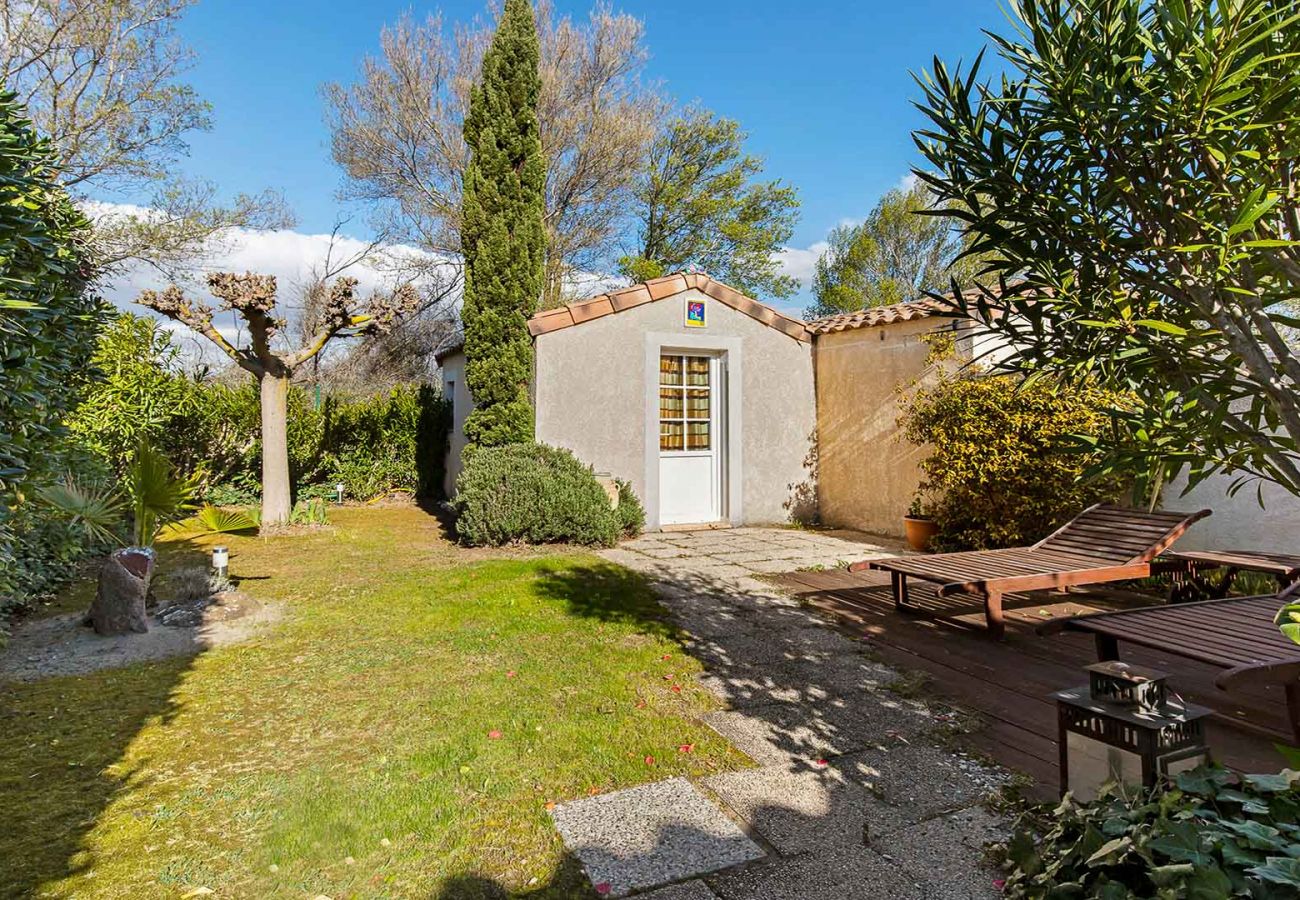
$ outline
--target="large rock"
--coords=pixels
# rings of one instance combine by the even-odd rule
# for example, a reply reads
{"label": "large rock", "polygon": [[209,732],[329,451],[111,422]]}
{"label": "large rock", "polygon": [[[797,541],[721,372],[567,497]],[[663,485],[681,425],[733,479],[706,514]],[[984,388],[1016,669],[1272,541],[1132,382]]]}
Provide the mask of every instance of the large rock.
{"label": "large rock", "polygon": [[146,601],[156,561],[155,552],[149,548],[132,547],[114,551],[101,569],[96,595],[86,617],[97,633],[110,636],[131,633],[144,633],[149,630]]}

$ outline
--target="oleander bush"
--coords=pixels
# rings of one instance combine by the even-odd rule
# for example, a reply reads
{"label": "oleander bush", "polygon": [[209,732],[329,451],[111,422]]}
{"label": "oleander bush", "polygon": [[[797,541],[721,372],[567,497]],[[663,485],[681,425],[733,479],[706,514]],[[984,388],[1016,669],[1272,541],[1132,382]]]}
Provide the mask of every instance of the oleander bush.
{"label": "oleander bush", "polygon": [[[637,512],[631,508],[624,514],[611,507],[609,498],[590,467],[579,461],[570,451],[542,444],[530,443],[480,449],[471,454],[456,483],[457,535],[462,542],[474,546],[496,546],[516,542],[540,544],[558,542],[612,546],[628,526],[636,524]],[[620,509],[625,490],[620,484]]]}
{"label": "oleander bush", "polygon": [[89,476],[93,461],[76,451],[62,420],[78,400],[87,380],[97,331],[106,311],[103,303],[87,289],[95,270],[88,246],[90,226],[58,183],[50,147],[36,133],[13,93],[0,90],[0,551],[0,615],[12,606],[25,604],[63,579],[76,560],[94,549],[81,531],[66,523],[50,521],[34,504],[39,488],[68,476]]}
{"label": "oleander bush", "polygon": [[1080,804],[1067,797],[1048,817],[1036,810],[1023,815],[1005,853],[1010,871],[1004,890],[1012,898],[1187,898],[1294,898],[1300,895],[1300,772],[1287,770],[1275,775],[1238,775],[1218,767],[1205,767],[1177,776],[1173,787],[1134,792],[1113,788],[1092,803]]}
{"label": "oleander bush", "polygon": [[619,519],[622,536],[627,537],[635,537],[644,531],[646,518],[644,508],[629,482],[622,479],[616,479],[618,490],[618,506],[616,510]]}
{"label": "oleander bush", "polygon": [[1114,396],[1097,389],[1058,387],[1045,382],[1026,384],[1014,377],[965,372],[941,377],[937,383],[917,391],[905,405],[900,421],[907,440],[931,452],[921,464],[928,512],[938,523],[939,533],[932,546],[945,551],[1015,546],[1035,542],[1094,502],[1118,499],[1124,487],[1116,477],[1087,478],[1098,457],[1081,449],[1081,439],[1111,425],[1105,410],[1114,403]]}

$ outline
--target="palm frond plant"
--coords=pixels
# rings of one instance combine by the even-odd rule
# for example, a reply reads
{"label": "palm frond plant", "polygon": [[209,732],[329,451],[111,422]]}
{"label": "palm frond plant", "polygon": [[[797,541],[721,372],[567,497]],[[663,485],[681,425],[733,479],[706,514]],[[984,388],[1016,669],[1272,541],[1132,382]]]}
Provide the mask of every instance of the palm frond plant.
{"label": "palm frond plant", "polygon": [[169,460],[148,442],[141,442],[129,468],[127,489],[133,516],[133,537],[135,546],[151,547],[163,527],[182,518],[194,508],[193,499],[198,487],[195,479],[178,475]]}
{"label": "palm frond plant", "polygon": [[80,527],[91,540],[113,545],[121,545],[124,523],[124,502],[120,493],[111,489],[88,486],[69,476],[61,482],[39,488],[36,495],[45,506],[67,517],[73,526]]}
{"label": "palm frond plant", "polygon": [[225,508],[211,504],[204,504],[192,518],[194,526],[192,530],[202,534],[214,534],[235,533],[255,530],[259,526],[254,514],[246,510]]}

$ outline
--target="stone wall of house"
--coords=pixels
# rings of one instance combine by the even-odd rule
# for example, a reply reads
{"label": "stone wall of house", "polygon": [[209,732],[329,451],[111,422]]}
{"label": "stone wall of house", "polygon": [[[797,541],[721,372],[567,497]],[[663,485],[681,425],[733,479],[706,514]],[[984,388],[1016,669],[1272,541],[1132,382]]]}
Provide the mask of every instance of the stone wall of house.
{"label": "stone wall of house", "polygon": [[[902,519],[920,482],[919,464],[929,451],[906,442],[898,425],[902,394],[936,374],[926,363],[931,347],[922,339],[928,334],[951,327],[950,320],[929,317],[818,335],[815,353],[818,419],[818,497],[821,520],[827,525],[901,537]],[[959,354],[969,355],[968,342],[958,342]]]}
{"label": "stone wall of house", "polygon": [[461,470],[461,459],[466,442],[464,434],[464,423],[474,405],[473,398],[466,384],[464,375],[465,357],[463,352],[456,351],[442,358],[440,368],[444,396],[452,400],[452,419],[444,484],[446,496],[453,496],[455,482]]}
{"label": "stone wall of house", "polygon": [[[733,524],[784,522],[800,505],[807,512],[816,495],[806,466],[815,424],[812,347],[694,290],[536,337],[535,387],[538,440],[567,448],[596,469],[630,481],[646,508],[650,528],[658,524],[658,359],[660,350],[718,350],[726,353],[729,384],[728,408],[730,441],[724,448],[728,460],[727,515]],[[687,301],[705,301],[707,328],[689,328],[684,324]]]}

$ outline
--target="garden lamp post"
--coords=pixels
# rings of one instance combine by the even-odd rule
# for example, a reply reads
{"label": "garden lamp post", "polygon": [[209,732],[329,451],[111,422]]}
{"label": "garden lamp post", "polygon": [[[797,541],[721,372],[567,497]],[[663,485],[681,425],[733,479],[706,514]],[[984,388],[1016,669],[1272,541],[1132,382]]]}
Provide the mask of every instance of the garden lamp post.
{"label": "garden lamp post", "polygon": [[229,554],[227,546],[214,546],[212,550],[211,559],[211,564],[214,571],[217,575],[223,578],[227,577],[228,573]]}
{"label": "garden lamp post", "polygon": [[1188,703],[1169,695],[1165,673],[1142,669],[1116,660],[1088,666],[1089,684],[1057,692],[1051,696],[1057,701],[1058,711],[1061,793],[1071,792],[1079,801],[1093,800],[1108,781],[1153,787],[1158,781],[1209,762],[1210,756],[1204,735],[1203,720],[1211,712],[1208,708]]}

